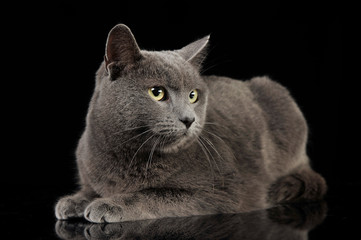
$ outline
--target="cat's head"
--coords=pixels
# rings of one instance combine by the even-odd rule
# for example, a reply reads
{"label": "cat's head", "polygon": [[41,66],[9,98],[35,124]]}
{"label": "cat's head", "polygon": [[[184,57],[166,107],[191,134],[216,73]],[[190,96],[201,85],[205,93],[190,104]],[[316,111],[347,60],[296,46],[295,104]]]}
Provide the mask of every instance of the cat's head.
{"label": "cat's head", "polygon": [[164,152],[175,152],[188,146],[197,139],[205,122],[207,101],[208,89],[199,72],[204,58],[209,36],[205,37],[190,44],[181,49],[173,51],[150,51],[140,50],[133,35],[127,26],[120,24],[114,27],[109,33],[106,45],[105,59],[97,75],[96,98],[92,100],[94,116],[104,125],[102,129],[108,129],[107,134],[126,142],[135,146],[142,144],[144,149],[150,146],[155,149],[159,149]]}

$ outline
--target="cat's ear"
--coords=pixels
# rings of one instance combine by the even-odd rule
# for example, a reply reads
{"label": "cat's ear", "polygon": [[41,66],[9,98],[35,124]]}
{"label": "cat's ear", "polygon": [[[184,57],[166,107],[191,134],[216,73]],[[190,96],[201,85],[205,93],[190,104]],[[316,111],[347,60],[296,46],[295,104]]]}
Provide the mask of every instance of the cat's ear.
{"label": "cat's ear", "polygon": [[104,59],[106,71],[110,74],[111,80],[114,80],[121,75],[122,72],[128,68],[131,68],[138,61],[142,58],[141,52],[131,31],[125,24],[119,24],[112,28],[108,35],[106,46],[106,50]]}
{"label": "cat's ear", "polygon": [[186,61],[191,63],[194,67],[200,70],[201,66],[206,57],[207,52],[207,48],[210,36],[211,35],[208,35],[198,40],[193,42],[179,50],[177,50],[178,54],[180,54]]}

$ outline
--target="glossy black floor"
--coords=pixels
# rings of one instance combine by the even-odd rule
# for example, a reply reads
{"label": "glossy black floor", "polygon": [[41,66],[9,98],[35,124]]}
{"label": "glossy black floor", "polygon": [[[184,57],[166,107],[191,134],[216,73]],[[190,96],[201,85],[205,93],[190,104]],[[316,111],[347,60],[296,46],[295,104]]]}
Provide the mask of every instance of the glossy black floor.
{"label": "glossy black floor", "polygon": [[280,239],[350,239],[361,240],[360,222],[359,218],[361,211],[360,205],[361,199],[360,195],[355,190],[361,190],[361,183],[344,183],[346,184],[332,186],[324,202],[281,206],[267,210],[241,214],[206,216],[183,218],[176,218],[112,224],[91,224],[81,219],[69,221],[57,221],[54,215],[53,207],[57,198],[69,192],[69,189],[49,187],[24,187],[20,192],[13,187],[8,189],[3,188],[0,205],[1,231],[1,239],[243,239],[247,240]]}

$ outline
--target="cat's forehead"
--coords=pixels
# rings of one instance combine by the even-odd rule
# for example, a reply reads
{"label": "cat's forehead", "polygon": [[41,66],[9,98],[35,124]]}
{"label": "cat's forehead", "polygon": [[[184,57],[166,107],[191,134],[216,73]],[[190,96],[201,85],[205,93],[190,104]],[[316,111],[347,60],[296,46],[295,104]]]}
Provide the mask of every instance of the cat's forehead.
{"label": "cat's forehead", "polygon": [[143,74],[150,80],[156,81],[160,84],[166,85],[171,88],[178,89],[188,85],[194,85],[196,80],[197,74],[196,70],[189,64],[179,55],[172,51],[163,51],[161,52],[142,52],[145,57],[141,67]]}

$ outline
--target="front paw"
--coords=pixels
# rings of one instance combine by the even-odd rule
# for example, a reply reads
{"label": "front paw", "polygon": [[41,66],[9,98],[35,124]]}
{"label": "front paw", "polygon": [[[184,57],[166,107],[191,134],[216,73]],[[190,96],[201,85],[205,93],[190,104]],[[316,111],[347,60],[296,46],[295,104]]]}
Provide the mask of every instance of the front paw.
{"label": "front paw", "polygon": [[64,221],[58,220],[56,223],[55,230],[58,237],[65,240],[85,240],[84,233],[84,229],[86,229],[90,223],[79,222],[69,221]]}
{"label": "front paw", "polygon": [[89,204],[89,205],[85,210],[84,215],[87,220],[91,222],[97,223],[108,222],[121,222],[123,217],[123,211],[121,207],[110,200],[108,199],[98,199]]}
{"label": "front paw", "polygon": [[72,196],[68,196],[61,198],[56,205],[55,210],[55,214],[58,220],[63,220],[76,217],[82,217],[84,212],[84,210],[89,203],[89,201],[85,199],[81,198],[77,198]]}

